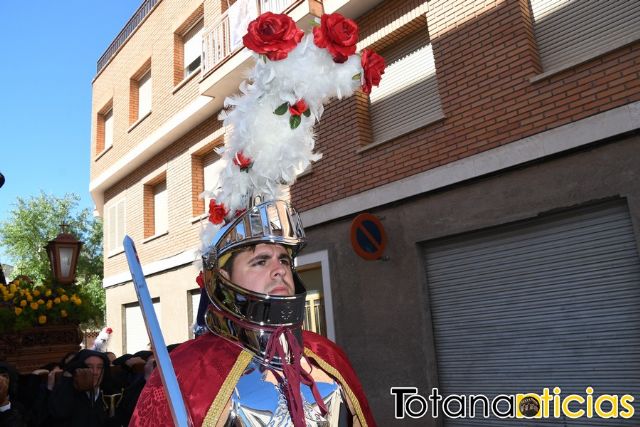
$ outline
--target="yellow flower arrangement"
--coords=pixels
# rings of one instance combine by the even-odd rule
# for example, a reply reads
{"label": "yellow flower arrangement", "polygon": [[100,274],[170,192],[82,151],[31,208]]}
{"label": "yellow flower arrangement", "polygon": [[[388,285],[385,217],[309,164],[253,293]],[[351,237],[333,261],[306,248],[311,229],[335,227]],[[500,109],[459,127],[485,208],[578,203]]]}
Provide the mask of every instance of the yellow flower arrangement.
{"label": "yellow flower arrangement", "polygon": [[99,309],[89,304],[83,304],[83,300],[87,301],[88,296],[83,289],[75,285],[65,286],[50,283],[34,284],[28,277],[22,276],[17,278],[7,285],[0,284],[0,333],[16,331],[42,325],[69,323],[80,324],[91,320],[99,322],[100,316]]}

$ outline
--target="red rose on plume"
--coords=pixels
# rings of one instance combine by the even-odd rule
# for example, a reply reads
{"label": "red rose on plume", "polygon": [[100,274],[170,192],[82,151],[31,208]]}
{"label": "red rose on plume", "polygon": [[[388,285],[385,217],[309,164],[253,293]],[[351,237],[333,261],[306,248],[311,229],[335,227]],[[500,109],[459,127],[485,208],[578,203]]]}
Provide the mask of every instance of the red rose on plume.
{"label": "red rose on plume", "polygon": [[289,111],[292,116],[299,116],[305,113],[308,109],[308,107],[304,99],[299,99],[294,105],[290,105],[289,107]]}
{"label": "red rose on plume", "polygon": [[249,158],[245,156],[244,155],[242,151],[238,151],[240,152],[237,152],[233,159],[233,163],[237,165],[240,169],[242,171],[248,171],[251,167],[253,163],[253,161]]}
{"label": "red rose on plume", "polygon": [[229,211],[224,207],[224,204],[217,204],[215,200],[211,199],[209,203],[209,221],[215,224],[219,224],[223,222],[225,218]]}
{"label": "red rose on plume", "polygon": [[327,48],[333,58],[334,62],[343,63],[347,60],[349,56],[355,53],[358,39],[358,28],[355,22],[337,13],[322,15],[320,26],[313,27],[314,43],[321,48]]}
{"label": "red rose on plume", "polygon": [[265,12],[249,24],[247,33],[243,38],[243,42],[246,47],[259,54],[263,54],[273,61],[285,59],[290,51],[294,49],[303,37],[304,32],[298,28],[292,18],[285,14],[274,14],[270,12]]}
{"label": "red rose on plume", "polygon": [[204,276],[202,271],[200,271],[198,276],[196,278],[196,282],[201,289],[204,288]]}
{"label": "red rose on plume", "polygon": [[376,53],[367,49],[363,49],[361,53],[361,64],[363,68],[363,80],[362,89],[365,93],[369,94],[373,85],[378,86],[381,80],[382,73],[384,75],[385,62],[383,57]]}

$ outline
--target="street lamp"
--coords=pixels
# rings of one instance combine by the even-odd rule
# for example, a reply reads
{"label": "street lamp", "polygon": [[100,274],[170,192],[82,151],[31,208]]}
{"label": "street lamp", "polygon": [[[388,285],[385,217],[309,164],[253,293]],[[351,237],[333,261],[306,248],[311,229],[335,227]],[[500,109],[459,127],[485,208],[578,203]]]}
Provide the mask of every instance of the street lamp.
{"label": "street lamp", "polygon": [[78,256],[83,243],[79,241],[71,234],[66,232],[67,224],[61,224],[62,232],[53,240],[48,242],[46,248],[52,268],[55,282],[61,284],[72,284],[75,280]]}

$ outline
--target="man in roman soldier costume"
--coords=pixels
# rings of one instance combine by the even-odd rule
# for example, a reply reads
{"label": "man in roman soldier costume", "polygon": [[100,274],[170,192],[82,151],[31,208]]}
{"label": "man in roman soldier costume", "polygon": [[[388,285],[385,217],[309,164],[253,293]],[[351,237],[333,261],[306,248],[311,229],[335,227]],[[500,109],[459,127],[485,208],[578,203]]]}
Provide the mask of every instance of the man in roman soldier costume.
{"label": "man in roman soldier costume", "polygon": [[[366,93],[379,82],[385,63],[379,55],[366,50],[356,55],[357,25],[338,14],[324,15],[311,33],[305,35],[290,17],[267,12],[250,23],[244,44],[259,55],[249,81],[241,85],[241,96],[225,100],[227,110],[220,116],[231,133],[221,153],[225,165],[216,188],[203,195],[211,198],[208,221],[202,232],[202,272],[198,279],[203,288],[196,339],[182,344],[172,352],[171,358],[190,418],[195,426],[374,426],[375,422],[358,379],[342,350],[324,337],[303,330],[306,289],[295,271],[294,260],[306,242],[301,221],[295,209],[281,198],[283,190],[320,155],[314,153],[313,125],[321,116],[324,104],[332,99],[350,96],[360,85]],[[139,399],[131,422],[133,426],[171,425],[171,412],[157,371],[149,379]]]}

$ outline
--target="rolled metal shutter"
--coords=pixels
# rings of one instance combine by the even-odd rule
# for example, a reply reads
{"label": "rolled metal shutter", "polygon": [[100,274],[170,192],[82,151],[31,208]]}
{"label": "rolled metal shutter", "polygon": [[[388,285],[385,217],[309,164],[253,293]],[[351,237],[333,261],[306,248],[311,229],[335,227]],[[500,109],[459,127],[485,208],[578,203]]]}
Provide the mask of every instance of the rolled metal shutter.
{"label": "rolled metal shutter", "polygon": [[496,418],[448,419],[445,426],[545,425],[551,426],[638,426],[640,387],[640,260],[626,203],[610,203],[434,242],[424,247],[427,282],[433,324],[441,394],[482,394],[493,396],[498,394],[541,393],[544,387],[560,386],[562,396],[575,393],[586,397],[586,386],[594,387],[594,396],[605,394],[630,394],[636,397],[634,420],[593,418],[528,420],[501,420]]}
{"label": "rolled metal shutter", "polygon": [[531,6],[537,43],[544,71],[560,68],[601,54],[640,38],[640,0],[531,0]]}

